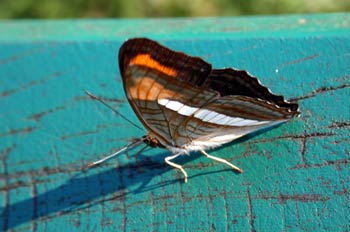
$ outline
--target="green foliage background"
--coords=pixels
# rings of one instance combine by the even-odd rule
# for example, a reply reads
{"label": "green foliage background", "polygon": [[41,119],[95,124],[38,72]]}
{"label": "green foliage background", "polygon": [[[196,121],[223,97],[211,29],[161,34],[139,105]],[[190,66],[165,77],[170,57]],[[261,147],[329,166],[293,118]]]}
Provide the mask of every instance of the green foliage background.
{"label": "green foliage background", "polygon": [[123,17],[125,18],[146,17],[179,17],[202,16],[223,16],[267,14],[304,13],[339,12],[350,11],[350,0],[0,0],[0,18],[4,19],[25,18],[98,18],[106,17],[113,18]]}

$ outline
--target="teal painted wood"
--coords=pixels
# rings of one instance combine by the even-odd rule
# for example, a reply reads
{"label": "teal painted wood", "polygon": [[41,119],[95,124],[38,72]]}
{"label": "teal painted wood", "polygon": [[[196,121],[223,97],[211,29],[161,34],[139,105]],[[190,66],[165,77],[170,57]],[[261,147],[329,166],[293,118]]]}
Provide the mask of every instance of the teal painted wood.
{"label": "teal painted wood", "polygon": [[[0,21],[0,170],[1,228],[5,230],[26,231],[53,231],[58,228],[67,231],[163,231],[350,231],[350,151],[349,136],[350,114],[349,110],[350,82],[350,14],[345,14],[263,17],[188,19],[48,21]],[[267,132],[248,136],[211,152],[214,155],[226,158],[246,171],[242,174],[236,174],[224,166],[197,154],[177,159],[187,170],[190,177],[188,185],[183,183],[181,173],[165,165],[163,161],[168,152],[160,149],[149,149],[140,153],[136,148],[100,166],[85,172],[79,171],[83,165],[102,157],[127,144],[130,138],[142,136],[146,131],[140,131],[85,95],[85,89],[105,98],[121,112],[140,125],[125,98],[117,65],[117,52],[124,40],[135,36],[148,36],[171,48],[202,57],[212,63],[215,68],[232,67],[248,70],[273,91],[300,102],[302,116]]]}

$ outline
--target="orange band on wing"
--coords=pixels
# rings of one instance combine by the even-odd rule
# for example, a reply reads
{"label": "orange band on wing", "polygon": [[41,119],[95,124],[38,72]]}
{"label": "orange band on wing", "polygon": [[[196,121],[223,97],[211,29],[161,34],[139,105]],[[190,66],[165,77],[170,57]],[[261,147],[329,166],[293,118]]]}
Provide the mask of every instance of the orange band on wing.
{"label": "orange band on wing", "polygon": [[170,76],[176,76],[177,74],[176,70],[173,69],[168,67],[161,64],[155,60],[148,54],[140,54],[136,56],[130,61],[130,65],[140,65],[145,66],[152,69],[155,69],[166,74]]}

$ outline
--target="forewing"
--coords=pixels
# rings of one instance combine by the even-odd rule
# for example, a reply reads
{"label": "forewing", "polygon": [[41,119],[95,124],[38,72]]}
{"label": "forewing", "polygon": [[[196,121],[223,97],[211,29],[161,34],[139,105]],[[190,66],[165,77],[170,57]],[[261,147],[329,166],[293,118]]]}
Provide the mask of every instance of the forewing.
{"label": "forewing", "polygon": [[217,92],[203,90],[194,86],[200,85],[209,73],[211,69],[210,65],[198,58],[190,57],[182,53],[174,52],[152,41],[145,39],[134,39],[125,43],[120,50],[119,57],[120,70],[123,78],[124,88],[128,99],[136,114],[144,125],[163,145],[180,146],[190,141],[184,140],[178,141],[176,133],[179,125],[188,118],[189,113],[184,106],[189,106],[199,108],[218,96]]}

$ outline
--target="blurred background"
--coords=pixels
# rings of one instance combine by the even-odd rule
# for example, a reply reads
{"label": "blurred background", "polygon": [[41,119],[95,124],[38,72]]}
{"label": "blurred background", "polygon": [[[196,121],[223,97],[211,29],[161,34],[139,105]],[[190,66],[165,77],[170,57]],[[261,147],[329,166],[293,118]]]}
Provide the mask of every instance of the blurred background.
{"label": "blurred background", "polygon": [[31,19],[48,18],[116,18],[120,17],[127,18],[154,17],[194,17],[199,16],[203,17],[214,16],[229,16],[246,15],[269,14],[311,13],[342,12],[350,11],[350,0],[189,0],[106,0],[0,0],[0,18],[4,19],[33,18]]}

